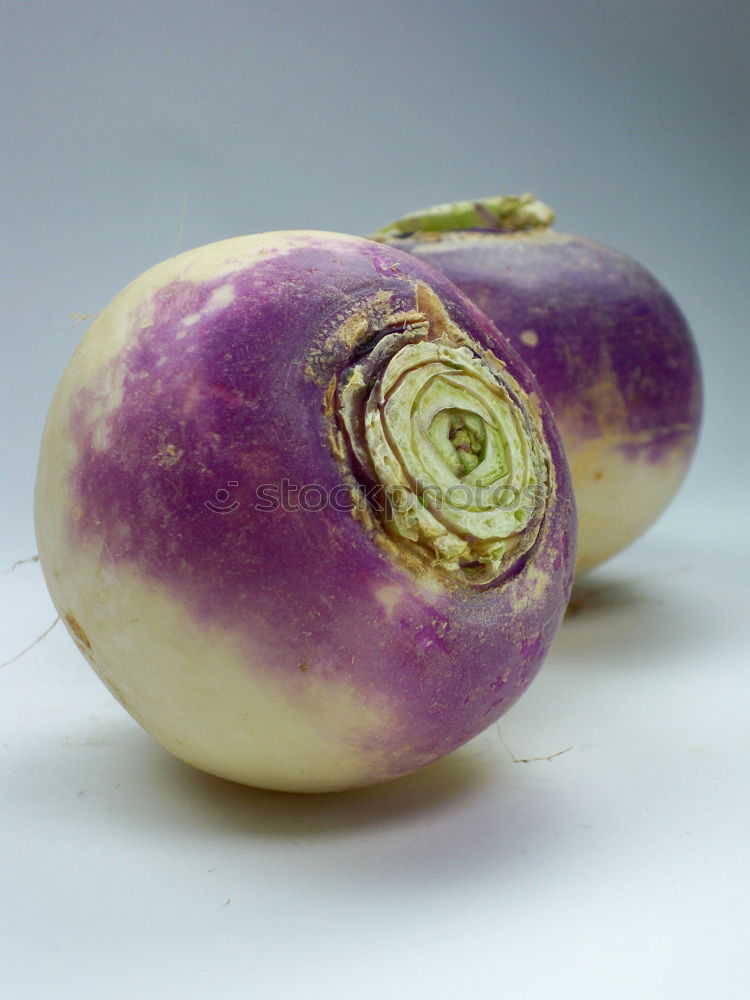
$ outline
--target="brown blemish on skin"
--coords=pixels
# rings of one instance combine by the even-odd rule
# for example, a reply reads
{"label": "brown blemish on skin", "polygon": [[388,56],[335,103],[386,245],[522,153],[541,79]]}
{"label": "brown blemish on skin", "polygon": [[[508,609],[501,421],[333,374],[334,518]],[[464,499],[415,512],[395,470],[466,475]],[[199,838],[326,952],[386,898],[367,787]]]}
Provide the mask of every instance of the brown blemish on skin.
{"label": "brown blemish on skin", "polygon": [[184,453],[184,449],[178,449],[171,443],[160,449],[155,456],[153,456],[158,465],[163,468],[169,468],[179,461]]}
{"label": "brown blemish on skin", "polygon": [[78,644],[82,646],[89,651],[93,650],[91,643],[85,632],[72,613],[67,613],[64,617],[65,622],[74,636]]}
{"label": "brown blemish on skin", "polygon": [[449,623],[447,620],[433,619],[431,623],[438,639],[442,639],[445,635],[449,628]]}
{"label": "brown blemish on skin", "polygon": [[344,463],[346,459],[346,449],[343,437],[336,424],[335,415],[336,394],[338,382],[335,375],[330,380],[323,397],[323,412],[325,419],[326,436],[332,453],[340,463]]}
{"label": "brown blemish on skin", "polygon": [[377,310],[377,304],[374,300],[372,305],[366,310],[354,314],[339,327],[334,334],[325,339],[323,346],[323,353],[330,354],[338,346],[344,346],[351,351],[366,338],[372,318],[372,314]]}
{"label": "brown blemish on skin", "polygon": [[[532,419],[540,434],[543,434],[543,423],[541,403],[538,393],[531,391],[527,396],[528,406]],[[519,388],[518,383],[513,383]]]}
{"label": "brown blemish on skin", "polygon": [[431,335],[431,339],[437,339],[446,333],[456,328],[451,321],[440,299],[432,289],[422,282],[418,282],[415,291],[417,309],[428,321]]}
{"label": "brown blemish on skin", "polygon": [[450,321],[434,293],[421,282],[417,282],[415,287],[416,309],[399,312],[390,312],[390,303],[393,293],[382,290],[377,293],[361,308],[347,318],[310,353],[310,360],[305,369],[306,377],[322,386],[327,385],[332,377],[350,364],[352,355],[370,341],[393,330],[406,330],[430,323],[437,337]]}

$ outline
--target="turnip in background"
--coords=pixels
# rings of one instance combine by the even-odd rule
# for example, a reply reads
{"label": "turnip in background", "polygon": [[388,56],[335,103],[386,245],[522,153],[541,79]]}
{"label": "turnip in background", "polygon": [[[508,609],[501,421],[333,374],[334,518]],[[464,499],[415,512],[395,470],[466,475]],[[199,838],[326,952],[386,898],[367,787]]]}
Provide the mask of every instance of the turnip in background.
{"label": "turnip in background", "polygon": [[550,228],[555,214],[530,194],[443,205],[409,215],[374,235],[374,239],[405,250],[443,272],[481,308],[531,367],[557,421],[570,465],[579,519],[577,573],[582,573],[617,553],[646,530],[670,502],[685,474],[694,451],[701,417],[701,380],[699,362],[690,329],[671,296],[646,269],[622,252],[583,237],[559,233]]}
{"label": "turnip in background", "polygon": [[531,683],[557,631],[569,593],[575,556],[575,518],[569,474],[549,410],[536,396],[532,376],[481,313],[441,275],[401,252],[363,239],[330,233],[282,232],[233,239],[193,250],[155,266],[123,290],[93,324],[66,369],[52,403],[42,443],[36,494],[38,548],[53,601],[82,653],[130,713],[176,756],[210,772],[254,786],[320,792],[371,784],[412,771],[449,752],[495,721]]}

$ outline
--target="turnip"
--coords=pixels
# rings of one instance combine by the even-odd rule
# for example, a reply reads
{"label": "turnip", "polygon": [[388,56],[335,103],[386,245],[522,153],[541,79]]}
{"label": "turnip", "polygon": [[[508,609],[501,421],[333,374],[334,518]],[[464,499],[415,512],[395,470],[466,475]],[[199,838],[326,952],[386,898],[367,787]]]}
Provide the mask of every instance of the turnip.
{"label": "turnip", "polygon": [[124,707],[174,755],[211,773],[248,784],[282,790],[321,791],[368,785],[412,771],[454,749],[495,721],[531,683],[556,633],[568,598],[575,558],[575,516],[569,474],[551,415],[524,363],[495,336],[487,319],[444,276],[397,250],[355,237],[319,232],[279,232],[226,240],[182,254],[155,266],[125,288],[94,322],[66,368],[51,405],[42,443],[36,493],[36,525],[42,566],[54,603],[82,653]]}
{"label": "turnip", "polygon": [[479,306],[528,363],[555,415],[571,469],[579,519],[577,572],[581,574],[615,554],[644,532],[669,503],[685,475],[695,447],[701,415],[701,383],[699,362],[691,332],[681,311],[667,291],[644,267],[620,251],[585,238],[552,230],[554,213],[530,194],[443,205],[409,215],[376,234],[374,238],[409,252],[443,272]]}

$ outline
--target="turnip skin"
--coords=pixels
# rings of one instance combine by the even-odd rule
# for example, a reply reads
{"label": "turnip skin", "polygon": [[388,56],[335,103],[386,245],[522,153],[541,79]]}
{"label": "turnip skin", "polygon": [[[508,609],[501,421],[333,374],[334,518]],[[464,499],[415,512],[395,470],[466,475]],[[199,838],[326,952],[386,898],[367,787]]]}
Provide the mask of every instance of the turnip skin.
{"label": "turnip skin", "polygon": [[[342,481],[341,461],[332,452],[321,381],[313,376],[316,365],[346,364],[348,320],[378,295],[392,314],[414,312],[426,287],[438,296],[451,319],[481,346],[491,345],[523,390],[535,397],[536,383],[511,349],[496,343],[488,320],[443,277],[405,254],[361,239],[328,233],[296,232],[244,237],[207,246],[165,261],[132,282],[97,319],[70,361],[52,402],[41,449],[36,498],[36,522],[41,562],[54,602],[80,650],[126,709],[174,755],[211,773],[256,786],[296,791],[336,790],[376,783],[414,770],[459,746],[497,719],[520,695],[536,674],[559,626],[570,589],[575,552],[575,518],[569,476],[553,421],[544,403],[538,403],[538,424],[551,460],[549,501],[534,547],[505,579],[488,587],[450,586],[428,573],[419,576],[346,509],[260,511],[257,492],[265,484],[315,484],[331,493]],[[223,488],[236,508],[222,512],[207,507]]]}
{"label": "turnip skin", "polygon": [[413,225],[427,228],[408,236],[409,223],[382,231],[376,238],[415,256],[441,271],[474,301],[529,365],[554,413],[570,465],[579,519],[577,574],[582,574],[608,559],[641,535],[667,507],[687,472],[696,445],[702,412],[701,370],[693,337],[683,314],[669,293],[646,268],[624,253],[584,237],[560,233],[550,228],[555,214],[533,199],[533,216],[524,218],[524,197],[509,200],[514,217],[499,221],[500,230],[451,229],[451,206],[443,206],[438,231],[428,231],[431,210],[415,214]]}

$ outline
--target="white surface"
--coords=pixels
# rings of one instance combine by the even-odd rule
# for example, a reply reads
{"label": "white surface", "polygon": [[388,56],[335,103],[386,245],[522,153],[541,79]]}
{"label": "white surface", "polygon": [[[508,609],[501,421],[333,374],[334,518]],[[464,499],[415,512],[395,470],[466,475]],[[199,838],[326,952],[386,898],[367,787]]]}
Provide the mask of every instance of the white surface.
{"label": "white surface", "polygon": [[[748,932],[750,773],[747,551],[737,544],[740,518],[703,533],[688,546],[694,510],[680,502],[675,511],[634,548],[588,579],[540,677],[503,721],[461,751],[418,774],[380,788],[332,796],[291,796],[251,790],[200,774],[165,754],[111,698],[59,625],[26,655],[0,672],[4,822],[2,826],[4,993],[8,998],[262,998],[495,998],[740,998],[749,991]],[[55,617],[35,563],[0,576],[4,603],[15,623],[2,637],[2,649],[10,654],[40,633]],[[511,759],[549,755],[572,748],[552,759],[517,764]]]}

